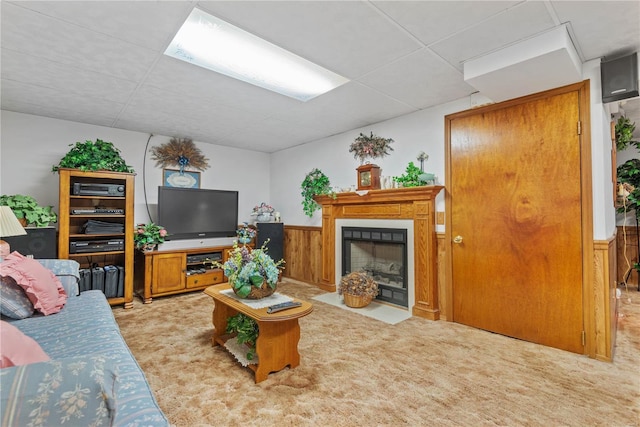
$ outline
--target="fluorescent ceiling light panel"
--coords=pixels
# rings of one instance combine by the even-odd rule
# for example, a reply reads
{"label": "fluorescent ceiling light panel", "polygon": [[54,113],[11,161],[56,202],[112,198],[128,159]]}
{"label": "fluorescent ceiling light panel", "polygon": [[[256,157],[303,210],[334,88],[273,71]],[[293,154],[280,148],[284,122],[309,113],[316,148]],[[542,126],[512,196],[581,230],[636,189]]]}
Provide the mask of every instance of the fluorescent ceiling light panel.
{"label": "fluorescent ceiling light panel", "polygon": [[345,78],[228,23],[196,8],[195,7],[164,53],[170,56],[264,88],[305,102],[350,81]]}

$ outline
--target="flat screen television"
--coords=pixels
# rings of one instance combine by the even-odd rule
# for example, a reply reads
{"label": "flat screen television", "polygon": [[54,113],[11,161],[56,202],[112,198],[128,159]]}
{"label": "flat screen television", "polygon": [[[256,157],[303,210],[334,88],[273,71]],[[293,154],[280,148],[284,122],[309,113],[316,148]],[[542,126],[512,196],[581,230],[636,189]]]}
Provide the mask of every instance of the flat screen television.
{"label": "flat screen television", "polygon": [[238,191],[200,189],[158,186],[158,219],[157,223],[165,228],[169,234],[166,240],[198,239],[203,238],[230,237],[235,236],[238,223]]}

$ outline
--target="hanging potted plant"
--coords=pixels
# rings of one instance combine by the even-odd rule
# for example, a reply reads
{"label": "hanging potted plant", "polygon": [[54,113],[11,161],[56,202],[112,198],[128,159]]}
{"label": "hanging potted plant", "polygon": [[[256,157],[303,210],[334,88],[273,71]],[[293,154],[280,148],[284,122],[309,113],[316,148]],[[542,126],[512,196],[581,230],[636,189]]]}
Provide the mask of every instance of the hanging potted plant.
{"label": "hanging potted plant", "polygon": [[126,164],[119,151],[112,143],[98,139],[94,142],[88,140],[83,143],[78,142],[69,145],[74,147],[60,160],[59,164],[52,167],[52,171],[56,172],[61,168],[78,169],[82,171],[108,171],[134,173],[133,167]]}
{"label": "hanging potted plant", "polygon": [[329,195],[335,199],[337,197],[331,188],[331,185],[328,177],[318,168],[315,168],[307,174],[301,185],[303,201],[302,202],[304,212],[307,216],[312,217],[315,211],[321,208],[319,204],[314,200],[314,196],[323,195]]}

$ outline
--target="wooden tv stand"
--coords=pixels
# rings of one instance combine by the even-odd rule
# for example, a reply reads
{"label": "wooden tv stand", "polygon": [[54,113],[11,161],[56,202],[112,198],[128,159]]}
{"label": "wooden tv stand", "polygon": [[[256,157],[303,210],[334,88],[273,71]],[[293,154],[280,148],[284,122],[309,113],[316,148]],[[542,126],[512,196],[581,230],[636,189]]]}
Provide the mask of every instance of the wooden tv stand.
{"label": "wooden tv stand", "polygon": [[136,251],[134,262],[134,289],[136,294],[142,298],[145,304],[151,303],[154,297],[164,296],[202,290],[212,285],[222,283],[226,280],[222,270],[213,266],[211,261],[225,262],[228,258],[228,253],[234,247],[230,246],[200,247],[194,248],[163,250],[158,250],[147,252]]}

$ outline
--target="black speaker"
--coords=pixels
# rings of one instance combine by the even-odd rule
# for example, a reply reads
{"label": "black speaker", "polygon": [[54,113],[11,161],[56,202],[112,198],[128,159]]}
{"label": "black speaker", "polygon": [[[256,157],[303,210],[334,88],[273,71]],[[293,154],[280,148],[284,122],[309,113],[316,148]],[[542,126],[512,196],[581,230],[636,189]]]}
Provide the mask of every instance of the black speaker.
{"label": "black speaker", "polygon": [[23,255],[28,256],[32,256],[36,259],[53,259],[57,258],[57,248],[56,229],[53,227],[25,227],[27,235],[18,236],[4,237],[1,239],[10,244],[10,251],[17,251]]}
{"label": "black speaker", "polygon": [[601,63],[601,73],[602,99],[603,103],[607,103],[635,97],[639,95],[638,80],[638,61],[637,52],[633,54],[609,61]]}
{"label": "black speaker", "polygon": [[257,238],[256,247],[260,247],[268,240],[270,241],[267,245],[268,253],[276,262],[283,258],[283,248],[284,238],[283,223],[259,223],[256,224],[258,230],[257,233]]}

